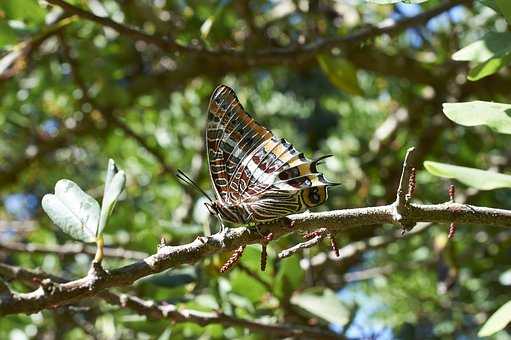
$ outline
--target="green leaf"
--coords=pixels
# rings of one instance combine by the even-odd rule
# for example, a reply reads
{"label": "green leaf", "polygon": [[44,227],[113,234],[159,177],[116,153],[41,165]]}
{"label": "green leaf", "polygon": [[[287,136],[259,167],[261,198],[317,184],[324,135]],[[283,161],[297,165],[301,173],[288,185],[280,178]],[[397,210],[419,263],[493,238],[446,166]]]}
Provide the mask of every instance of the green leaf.
{"label": "green leaf", "polygon": [[35,24],[39,24],[43,22],[45,17],[46,12],[43,7],[39,5],[37,0],[26,0],[6,1],[4,0],[0,2],[0,10],[4,11],[6,15],[8,20],[15,20],[28,21]]}
{"label": "green leaf", "polygon": [[358,81],[357,71],[351,63],[345,59],[338,57],[334,57],[326,55],[319,55],[317,58],[320,66],[325,75],[326,75],[331,83],[339,89],[353,95],[362,95],[363,93]]}
{"label": "green leaf", "polygon": [[443,103],[443,112],[447,117],[456,123],[465,126],[469,126],[486,125],[497,132],[507,134],[511,134],[511,105],[499,103],[480,101],[472,101],[474,102],[454,103]]}
{"label": "green leaf", "polygon": [[231,2],[231,0],[220,0],[217,4],[213,14],[207,18],[201,26],[200,29],[201,35],[203,39],[206,39],[209,34],[215,20],[220,16],[223,11],[225,7],[225,6]]}
{"label": "green leaf", "polygon": [[297,306],[311,314],[320,318],[327,322],[342,326],[348,322],[350,313],[348,308],[343,304],[332,290],[328,289],[323,289],[313,288],[297,294],[294,294],[291,299],[291,303]]}
{"label": "green leaf", "polygon": [[472,81],[475,81],[495,73],[500,69],[505,66],[511,62],[511,52],[501,57],[498,57],[490,59],[483,63],[476,66],[471,69],[467,78]]}
{"label": "green leaf", "polygon": [[278,272],[276,276],[276,282],[274,286],[275,294],[282,297],[287,293],[291,293],[299,287],[302,283],[304,275],[303,271],[300,266],[298,257],[294,256],[282,261]]}
{"label": "green leaf", "polygon": [[456,52],[452,56],[452,60],[462,61],[485,62],[492,58],[499,57],[511,52],[511,32],[489,32],[480,39],[474,42]]}
{"label": "green leaf", "polygon": [[[261,301],[265,293],[267,293],[264,285],[245,272],[239,271],[235,271],[231,274],[230,278],[232,286],[232,291],[248,299],[254,303]],[[248,286],[251,289],[247,289]]]}
{"label": "green leaf", "polygon": [[58,181],[55,186],[55,194],[48,194],[43,197],[42,202],[42,206],[44,210],[55,224],[63,231],[75,239],[85,242],[94,242],[100,214],[100,207],[96,200],[81,190],[79,186],[70,180],[64,179]]}
{"label": "green leaf", "polygon": [[498,8],[495,0],[478,0],[478,1],[486,6],[491,8],[497,12],[498,12]]}
{"label": "green leaf", "polygon": [[495,312],[486,322],[483,326],[478,333],[478,337],[483,337],[492,335],[499,331],[504,329],[511,321],[511,301],[508,301]]}
{"label": "green leaf", "polygon": [[114,208],[118,198],[125,186],[126,180],[126,176],[124,171],[118,169],[114,161],[110,159],[108,164],[107,173],[105,180],[105,186],[103,198],[101,208],[100,218],[97,230],[95,235],[99,235],[103,230],[106,225],[108,218],[111,214]]}
{"label": "green leaf", "polygon": [[5,47],[6,46],[10,45],[14,45],[17,41],[18,38],[16,34],[16,31],[12,28],[4,21],[0,21],[0,49]]}
{"label": "green leaf", "polygon": [[511,1],[507,0],[495,0],[495,2],[498,8],[500,13],[504,16],[509,24],[511,24]]}
{"label": "green leaf", "polygon": [[435,176],[455,179],[468,186],[476,188],[480,190],[491,190],[499,188],[511,188],[511,176],[502,174],[492,171],[487,171],[474,168],[465,167],[430,161],[425,161],[424,166],[429,173]]}

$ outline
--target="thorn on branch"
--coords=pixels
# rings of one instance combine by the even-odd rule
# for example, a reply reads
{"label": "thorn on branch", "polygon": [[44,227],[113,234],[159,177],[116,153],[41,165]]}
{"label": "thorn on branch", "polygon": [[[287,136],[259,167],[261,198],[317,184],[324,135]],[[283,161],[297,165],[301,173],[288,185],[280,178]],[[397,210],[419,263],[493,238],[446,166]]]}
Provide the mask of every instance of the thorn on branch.
{"label": "thorn on branch", "polygon": [[273,233],[270,233],[268,234],[262,238],[261,243],[262,249],[261,256],[261,260],[260,265],[261,271],[265,271],[266,267],[267,259],[267,245],[273,238]]}
{"label": "thorn on branch", "polygon": [[453,222],[452,222],[449,227],[448,236],[449,241],[450,239],[454,238],[456,231],[457,227],[455,223]]}
{"label": "thorn on branch", "polygon": [[158,251],[162,248],[166,246],[167,246],[167,241],[165,237],[166,236],[161,236],[159,244],[157,246],[157,251]]}
{"label": "thorn on branch", "polygon": [[415,167],[410,169],[410,175],[408,185],[408,191],[405,197],[405,198],[407,204],[411,199],[415,193],[416,187],[416,169]]}
{"label": "thorn on branch", "polygon": [[231,256],[226,262],[220,269],[220,273],[224,273],[230,270],[237,263],[238,263],[241,257],[246,246],[244,244],[237,249],[236,249]]}
{"label": "thorn on branch", "polygon": [[[455,223],[453,222],[451,222],[448,232],[448,239],[450,240],[454,238],[456,231],[457,227]],[[451,184],[448,189],[449,202],[452,203],[456,202],[455,201],[455,186]]]}
{"label": "thorn on branch", "polygon": [[449,187],[448,191],[449,201],[452,203],[454,203],[455,199],[455,186],[451,184]]}
{"label": "thorn on branch", "polygon": [[335,234],[330,233],[329,235],[332,249],[333,252],[335,253],[336,257],[340,257],[340,252],[338,247],[337,242],[335,238]]}

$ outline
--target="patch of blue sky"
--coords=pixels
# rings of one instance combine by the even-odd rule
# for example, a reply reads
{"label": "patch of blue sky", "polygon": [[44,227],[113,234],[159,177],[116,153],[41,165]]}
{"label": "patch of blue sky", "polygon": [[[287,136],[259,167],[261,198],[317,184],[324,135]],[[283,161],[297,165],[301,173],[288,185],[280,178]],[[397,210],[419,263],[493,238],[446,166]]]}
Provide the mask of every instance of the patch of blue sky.
{"label": "patch of blue sky", "polygon": [[[420,27],[411,28],[406,30],[406,37],[412,47],[418,48],[422,46],[424,42],[424,37],[430,36],[429,32],[435,32],[449,28],[449,24],[458,22],[464,19],[466,14],[465,9],[461,6],[456,6],[448,11],[433,18],[426,23],[426,30]],[[395,6],[395,10],[390,17],[395,20],[400,20],[420,14],[423,10],[422,6],[418,4],[413,4],[397,3]]]}
{"label": "patch of blue sky", "polygon": [[[357,305],[358,307],[354,321],[345,334],[349,338],[361,339],[376,338],[380,340],[390,340],[394,338],[391,328],[387,326],[381,321],[374,318],[375,313],[385,308],[384,305],[373,297],[369,297],[363,292],[357,289],[355,284],[348,284],[345,288],[339,291],[337,295],[342,302],[348,305]],[[332,324],[331,329],[336,332],[342,332],[342,327]]]}
{"label": "patch of blue sky", "polygon": [[47,119],[41,124],[41,128],[44,133],[50,136],[56,136],[58,133],[59,126],[59,122],[55,119]]}
{"label": "patch of blue sky", "polygon": [[12,215],[18,220],[28,220],[34,216],[39,205],[38,199],[36,195],[28,193],[17,193],[15,194],[10,194],[4,198],[4,205],[7,212]]}

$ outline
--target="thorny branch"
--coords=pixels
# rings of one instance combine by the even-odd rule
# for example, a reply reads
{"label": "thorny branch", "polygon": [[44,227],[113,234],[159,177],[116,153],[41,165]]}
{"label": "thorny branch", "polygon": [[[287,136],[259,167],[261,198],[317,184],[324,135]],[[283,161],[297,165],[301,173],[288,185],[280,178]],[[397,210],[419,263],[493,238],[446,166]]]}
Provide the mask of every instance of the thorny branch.
{"label": "thorny branch", "polygon": [[[119,294],[108,291],[105,291],[98,294],[99,297],[111,304],[124,308],[128,308],[150,319],[165,319],[175,322],[193,322],[197,324],[205,326],[211,324],[221,324],[227,326],[236,326],[251,330],[255,332],[274,334],[284,337],[299,337],[330,339],[343,339],[336,334],[314,328],[296,325],[284,324],[277,325],[237,318],[220,312],[206,312],[180,308],[175,305],[169,303],[146,300],[133,296],[125,294]],[[43,285],[48,285],[47,280],[60,283],[66,282],[66,279],[51,275],[39,270],[29,270],[18,267],[0,263],[0,275],[10,281],[14,280],[18,280],[32,286],[38,283],[47,282]],[[0,294],[8,290],[7,285],[0,280]]]}
{"label": "thorny branch", "polygon": [[[395,203],[383,206],[338,210],[328,212],[299,214],[258,226],[259,232],[254,228],[241,227],[228,229],[224,232],[205,237],[201,237],[188,244],[176,246],[164,246],[159,248],[157,253],[132,264],[105,272],[93,267],[87,276],[70,282],[62,283],[53,282],[51,290],[41,287],[29,293],[10,292],[2,296],[0,304],[0,315],[19,313],[32,313],[45,309],[70,303],[86,297],[94,296],[109,288],[130,285],[138,279],[181,265],[195,263],[208,256],[224,251],[236,249],[241,246],[260,242],[260,232],[264,234],[273,233],[274,239],[294,231],[311,231],[320,226],[331,232],[337,232],[356,227],[386,223],[400,226],[404,220],[410,223],[425,222],[488,225],[511,227],[511,211],[449,202],[431,205],[414,204],[405,202],[398,213],[397,198]],[[410,149],[407,154],[408,160],[414,149]],[[292,231],[288,225],[293,225]]]}

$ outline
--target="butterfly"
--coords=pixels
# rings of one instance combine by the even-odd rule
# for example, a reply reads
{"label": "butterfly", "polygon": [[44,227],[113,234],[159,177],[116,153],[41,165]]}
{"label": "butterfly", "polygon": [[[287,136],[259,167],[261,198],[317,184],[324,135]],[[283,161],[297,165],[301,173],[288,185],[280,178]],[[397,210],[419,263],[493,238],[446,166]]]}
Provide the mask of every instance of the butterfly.
{"label": "butterfly", "polygon": [[317,169],[318,162],[332,155],[324,156],[314,160],[309,160],[286,140],[277,137],[270,131],[255,121],[243,108],[233,90],[225,85],[219,85],[212,94],[209,102],[206,133],[206,143],[210,176],[214,187],[216,199],[206,204],[210,212],[225,221],[238,225],[272,221],[291,214],[302,212],[323,203],[327,200],[328,188],[339,184],[328,181]]}

